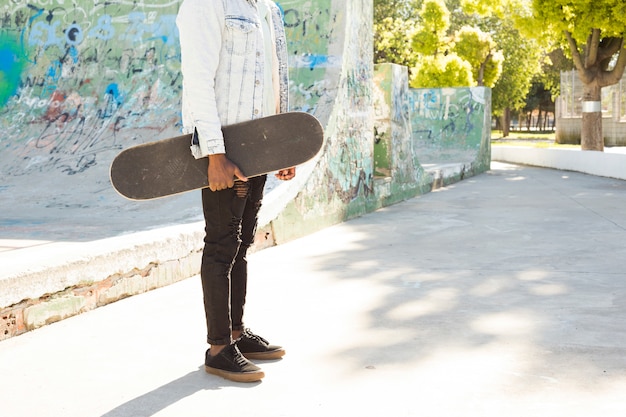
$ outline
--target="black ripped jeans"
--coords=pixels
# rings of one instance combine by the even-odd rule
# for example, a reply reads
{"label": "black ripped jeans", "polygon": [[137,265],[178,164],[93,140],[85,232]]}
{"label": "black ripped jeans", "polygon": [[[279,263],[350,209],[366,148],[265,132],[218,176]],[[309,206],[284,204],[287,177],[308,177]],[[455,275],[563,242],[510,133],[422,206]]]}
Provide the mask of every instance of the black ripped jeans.
{"label": "black ripped jeans", "polygon": [[206,226],[201,271],[201,277],[208,334],[207,338],[208,344],[223,345],[231,343],[231,330],[243,330],[243,317],[247,288],[247,251],[254,241],[259,211],[261,205],[266,176],[250,178],[248,182],[236,181],[234,188],[213,192],[207,188],[202,190],[202,201]]}

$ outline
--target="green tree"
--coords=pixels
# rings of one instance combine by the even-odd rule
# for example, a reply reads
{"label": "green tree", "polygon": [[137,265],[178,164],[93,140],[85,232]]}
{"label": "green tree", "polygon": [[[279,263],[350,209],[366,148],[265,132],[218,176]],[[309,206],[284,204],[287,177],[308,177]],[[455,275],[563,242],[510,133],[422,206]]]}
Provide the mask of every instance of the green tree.
{"label": "green tree", "polygon": [[374,63],[394,63],[406,66],[411,69],[416,65],[417,56],[411,46],[412,39],[415,32],[417,23],[409,0],[374,0]]}
{"label": "green tree", "polygon": [[472,7],[483,14],[492,13],[490,6],[500,15],[513,7],[517,8],[518,24],[530,34],[555,46],[563,45],[570,55],[583,86],[583,108],[581,135],[581,146],[583,150],[603,151],[602,116],[598,104],[601,99],[601,88],[616,84],[622,79],[626,65],[626,46],[624,40],[624,33],[626,26],[626,2],[620,0],[532,0],[532,2],[521,0],[461,0],[465,7]]}
{"label": "green tree", "polygon": [[374,0],[374,22],[387,18],[397,19],[398,18],[406,19],[412,17],[413,5],[413,0]]}
{"label": "green tree", "polygon": [[417,56],[411,48],[411,41],[415,31],[415,21],[399,18],[387,17],[379,21],[375,21],[374,26],[374,63],[394,63],[412,68],[416,65]]}
{"label": "green tree", "polygon": [[450,30],[450,14],[443,0],[424,0],[421,6],[419,14],[421,23],[414,33],[412,45],[414,52],[420,56],[413,70],[410,83],[413,88],[426,87],[450,87],[471,86],[476,85],[471,63],[453,51],[454,41],[448,34]]}
{"label": "green tree", "polygon": [[557,97],[560,93],[560,89],[561,73],[564,71],[569,71],[573,69],[574,65],[571,59],[567,57],[562,48],[557,48],[546,55],[540,72],[536,78],[537,82],[542,83],[546,89],[550,91],[552,98]]}
{"label": "green tree", "polygon": [[[523,110],[526,116],[525,124],[528,131],[532,127],[536,128],[538,130],[546,130],[549,126],[547,125],[548,117],[548,113],[554,113],[554,102],[550,91],[540,80],[540,74],[534,77],[529,93],[526,98],[526,104]],[[534,127],[532,124],[532,117],[536,112],[537,118]]]}
{"label": "green tree", "polygon": [[[538,56],[534,54],[526,55],[517,53],[520,49],[515,44],[525,43],[518,32],[510,36],[510,47],[501,47],[500,43],[508,39],[499,32],[508,30],[512,25],[509,19],[484,18],[474,13],[465,13],[461,6],[461,0],[388,0],[375,0],[376,50],[376,62],[393,62],[410,67],[411,87],[429,87],[485,85],[494,88],[494,101],[498,98],[497,92],[515,94],[498,101],[506,104],[500,108],[493,106],[494,112],[509,107],[521,110],[533,73],[523,77],[515,76],[516,73],[526,74],[528,68],[537,68]],[[510,74],[508,78],[510,88],[502,88],[503,82],[496,83],[506,67]],[[530,49],[522,45],[521,50],[526,51]],[[525,62],[526,58],[533,62],[529,65]]]}
{"label": "green tree", "polygon": [[443,0],[425,0],[422,5],[419,15],[421,19],[421,25],[417,30],[413,38],[413,50],[419,54],[435,56],[446,52],[449,48],[451,41],[447,34],[450,24],[450,14]]}
{"label": "green tree", "polygon": [[472,73],[472,69],[469,63],[459,57],[454,52],[446,55],[428,56],[421,58],[415,69],[411,82],[411,87],[415,88],[456,87],[466,87],[474,84]]}
{"label": "green tree", "polygon": [[534,16],[558,41],[563,41],[567,44],[578,75],[583,85],[583,109],[581,133],[581,149],[602,151],[605,147],[602,132],[602,117],[599,104],[602,88],[616,84],[622,79],[626,65],[626,48],[624,42],[624,31],[626,27],[626,3],[622,0],[596,0],[592,1],[580,0],[533,0]]}
{"label": "green tree", "polygon": [[478,86],[483,86],[492,87],[498,79],[502,71],[502,65],[504,58],[502,51],[498,50],[496,44],[490,34],[482,31],[476,27],[465,26],[455,33],[455,44],[453,50],[456,54],[469,63],[472,69],[473,77]]}
{"label": "green tree", "polygon": [[492,111],[494,115],[500,118],[504,138],[509,135],[511,114],[521,111],[525,105],[525,100],[531,86],[532,80],[541,70],[543,50],[536,41],[521,35],[510,20],[504,20],[494,17],[486,18],[494,32],[494,38],[501,48],[505,58],[502,64],[502,72],[492,91]]}

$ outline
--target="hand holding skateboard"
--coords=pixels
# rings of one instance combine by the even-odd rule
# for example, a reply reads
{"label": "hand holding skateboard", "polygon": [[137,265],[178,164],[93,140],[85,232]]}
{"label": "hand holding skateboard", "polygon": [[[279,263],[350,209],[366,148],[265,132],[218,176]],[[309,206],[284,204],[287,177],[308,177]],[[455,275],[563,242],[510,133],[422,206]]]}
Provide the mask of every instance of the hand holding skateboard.
{"label": "hand holding skateboard", "polygon": [[[236,179],[246,182],[248,178],[244,176],[240,169],[233,163],[229,160],[225,154],[215,154],[209,156],[208,179],[209,188],[212,191],[218,191],[233,187]],[[296,174],[296,168],[294,167],[279,170],[275,175],[276,178],[283,181],[288,181],[294,178]]]}
{"label": "hand holding skateboard", "polygon": [[292,168],[288,168],[280,170],[275,174],[275,177],[280,180],[284,181],[288,181],[294,178],[296,174],[296,168],[294,167],[290,167]]}
{"label": "hand holding skateboard", "polygon": [[248,180],[243,174],[237,165],[228,159],[225,154],[215,154],[213,155],[209,155],[208,176],[209,189],[212,191],[218,191],[233,187],[235,179],[238,179],[244,182]]}

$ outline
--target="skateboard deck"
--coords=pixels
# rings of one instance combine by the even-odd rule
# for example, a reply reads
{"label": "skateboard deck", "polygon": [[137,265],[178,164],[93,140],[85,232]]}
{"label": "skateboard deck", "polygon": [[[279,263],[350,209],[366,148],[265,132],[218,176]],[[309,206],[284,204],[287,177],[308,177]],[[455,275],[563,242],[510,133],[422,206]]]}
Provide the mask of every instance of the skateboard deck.
{"label": "skateboard deck", "polygon": [[[227,157],[238,166],[246,177],[254,177],[305,163],[317,155],[323,144],[323,129],[319,121],[312,115],[302,112],[289,112],[222,127]],[[134,146],[120,152],[113,161],[110,168],[110,179],[115,190],[123,196],[132,200],[148,200],[208,187],[208,158],[195,159],[192,155],[190,148],[193,139],[191,133],[171,138]]]}

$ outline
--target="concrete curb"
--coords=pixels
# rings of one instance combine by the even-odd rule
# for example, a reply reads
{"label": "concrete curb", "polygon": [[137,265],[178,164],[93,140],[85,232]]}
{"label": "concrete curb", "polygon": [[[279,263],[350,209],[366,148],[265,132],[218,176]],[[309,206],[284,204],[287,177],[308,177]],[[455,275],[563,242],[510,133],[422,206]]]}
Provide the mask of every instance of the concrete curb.
{"label": "concrete curb", "polygon": [[492,146],[492,160],[496,161],[543,167],[569,171],[574,171],[599,176],[626,180],[626,159],[625,148],[607,148],[606,152],[584,151],[577,149],[537,148],[522,146]]}
{"label": "concrete curb", "polygon": [[195,223],[169,227],[83,243],[50,243],[13,251],[2,259],[3,269],[0,278],[0,341],[34,329],[130,296],[168,285],[197,274],[199,270],[202,245],[202,224]]}
{"label": "concrete curb", "polygon": [[154,264],[161,264],[172,260],[184,258],[198,251],[202,242],[202,227],[196,223],[169,227],[83,243],[53,243],[11,252],[10,259],[3,260],[3,269],[0,275],[0,306],[6,306],[32,298],[37,298],[43,294],[50,294],[87,283],[99,281],[104,277],[123,274]]}

